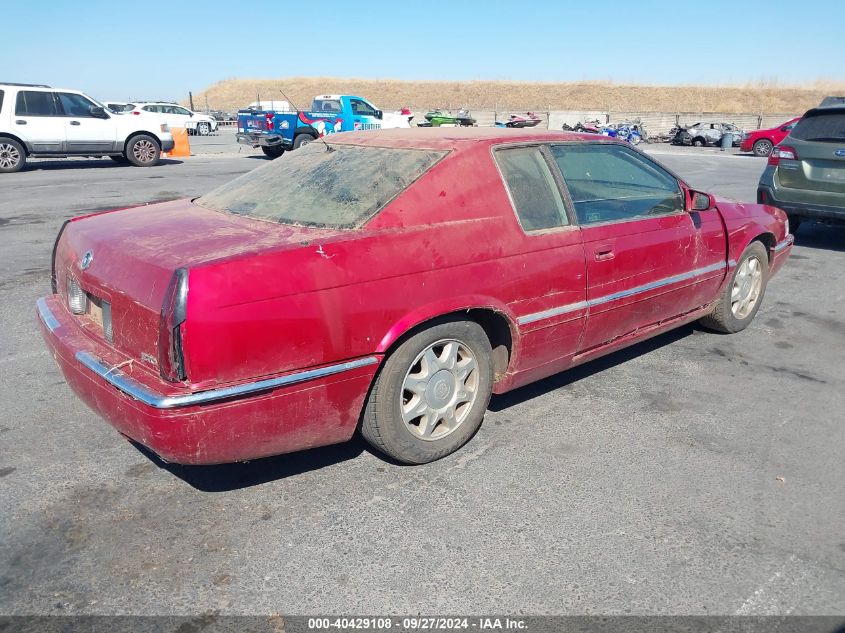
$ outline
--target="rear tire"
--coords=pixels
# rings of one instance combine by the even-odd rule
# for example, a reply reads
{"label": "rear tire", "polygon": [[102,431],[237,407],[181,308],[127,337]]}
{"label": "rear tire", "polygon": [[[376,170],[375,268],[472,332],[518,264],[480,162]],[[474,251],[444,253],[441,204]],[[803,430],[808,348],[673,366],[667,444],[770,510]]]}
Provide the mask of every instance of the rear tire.
{"label": "rear tire", "polygon": [[295,137],[293,144],[293,150],[297,149],[315,140],[311,135],[307,134],[300,134]]}
{"label": "rear tire", "polygon": [[697,137],[692,141],[692,145],[696,147],[703,147],[707,145],[707,143],[705,139],[701,137]]}
{"label": "rear tire", "polygon": [[136,166],[143,167],[155,166],[159,163],[161,150],[155,138],[145,134],[140,134],[131,138],[127,144],[125,155],[129,162]]}
{"label": "rear tire", "polygon": [[22,145],[13,139],[7,138],[0,138],[0,173],[11,173],[19,171],[24,167],[26,160],[26,154]]}
{"label": "rear tire", "polygon": [[493,374],[490,342],[480,325],[472,321],[452,320],[434,325],[408,338],[388,356],[373,385],[364,410],[361,430],[364,437],[373,447],[399,461],[411,464],[421,464],[439,459],[457,450],[469,440],[481,424],[491,395]]}
{"label": "rear tire", "polygon": [[701,324],[710,329],[724,333],[736,333],[746,328],[753,320],[762,302],[768,279],[768,251],[760,241],[753,241],[745,250],[739,259],[729,282],[720,295],[711,313],[700,320]]}
{"label": "rear tire", "polygon": [[274,146],[270,147],[264,146],[260,148],[266,157],[273,159],[280,157],[285,151],[282,147],[278,146]]}
{"label": "rear tire", "polygon": [[789,215],[787,216],[789,223],[790,233],[794,235],[797,234],[798,229],[801,225],[802,221],[802,216]]}
{"label": "rear tire", "polygon": [[772,142],[767,139],[760,139],[753,144],[752,151],[756,156],[763,157],[768,157],[771,153],[773,146]]}

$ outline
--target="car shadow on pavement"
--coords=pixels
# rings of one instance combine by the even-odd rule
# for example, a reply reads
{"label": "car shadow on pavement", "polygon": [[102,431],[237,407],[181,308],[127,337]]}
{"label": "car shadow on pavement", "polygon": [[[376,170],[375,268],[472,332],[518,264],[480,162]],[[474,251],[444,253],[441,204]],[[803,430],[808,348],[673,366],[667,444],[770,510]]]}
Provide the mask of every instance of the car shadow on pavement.
{"label": "car shadow on pavement", "polygon": [[554,375],[510,392],[492,397],[488,408],[492,411],[498,412],[541,396],[621,364],[692,335],[696,331],[706,331],[695,324],[688,324],[616,352]]}
{"label": "car shadow on pavement", "polygon": [[357,433],[350,441],[338,444],[244,462],[204,466],[191,466],[167,463],[142,445],[131,442],[141,453],[157,466],[168,471],[194,488],[203,492],[227,492],[259,485],[316,470],[356,458],[367,450],[363,440]]}
{"label": "car shadow on pavement", "polygon": [[845,226],[826,226],[814,223],[812,224],[802,224],[795,236],[795,246],[842,252],[845,251]]}
{"label": "car shadow on pavement", "polygon": [[[43,159],[38,162],[28,162],[22,171],[24,172],[33,171],[44,171],[98,168],[103,169],[120,169],[135,168],[135,166],[125,163],[118,163],[109,159],[71,160],[57,159],[56,161]],[[158,164],[146,169],[154,169],[161,166],[180,164],[185,161],[174,159],[161,159]]]}

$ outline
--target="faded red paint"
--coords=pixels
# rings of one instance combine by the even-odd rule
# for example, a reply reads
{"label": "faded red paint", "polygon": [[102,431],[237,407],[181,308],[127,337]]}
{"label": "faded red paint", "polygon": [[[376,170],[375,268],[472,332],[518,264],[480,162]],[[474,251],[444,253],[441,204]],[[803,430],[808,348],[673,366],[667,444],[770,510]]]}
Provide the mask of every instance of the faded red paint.
{"label": "faded red paint", "polygon": [[[448,149],[451,153],[359,230],[326,230],[285,226],[207,210],[185,200],[125,210],[70,223],[58,243],[56,264],[60,294],[71,272],[86,290],[112,301],[114,344],[108,344],[86,318],[70,315],[62,295],[47,300],[61,326],[43,334],[74,392],[120,431],[174,462],[214,463],[254,458],[348,439],[355,429],[377,365],[285,388],[215,404],[163,411],[149,408],[109,386],[73,359],[75,351],[86,350],[110,364],[133,362],[120,370],[157,392],[174,395],[233,385],[372,355],[382,359],[402,334],[440,315],[472,309],[489,310],[507,319],[513,341],[508,368],[493,388],[500,393],[613,351],[703,315],[727,281],[731,266],[751,240],[760,239],[771,246],[786,239],[783,213],[769,206],[720,201],[709,211],[529,234],[521,230],[490,152],[493,146],[507,142],[595,140],[595,136],[496,129],[347,133],[333,138],[332,143]],[[169,279],[179,266],[189,269],[188,317],[182,329],[187,381],[175,384],[160,378],[156,364],[160,312]],[[702,277],[520,325],[519,318],[563,305],[577,304],[722,262],[727,266]],[[83,272],[78,261],[87,250],[95,251],[95,265]],[[772,272],[776,272],[790,252],[789,246],[772,256]]]}

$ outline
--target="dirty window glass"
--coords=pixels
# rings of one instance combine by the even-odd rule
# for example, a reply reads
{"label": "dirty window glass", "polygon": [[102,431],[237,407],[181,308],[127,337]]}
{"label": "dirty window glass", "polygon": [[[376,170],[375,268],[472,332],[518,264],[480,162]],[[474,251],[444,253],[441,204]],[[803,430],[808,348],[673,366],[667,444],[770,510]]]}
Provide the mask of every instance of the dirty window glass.
{"label": "dirty window glass", "polygon": [[280,223],[335,228],[350,228],[373,215],[447,153],[439,151],[333,145],[330,152],[323,143],[315,142],[304,146],[265,166],[242,176],[198,199],[197,203],[207,208]]}
{"label": "dirty window glass", "polygon": [[526,231],[547,229],[566,225],[568,222],[560,192],[555,182],[548,164],[538,147],[502,149],[496,152],[496,157],[521,224]]}
{"label": "dirty window glass", "polygon": [[632,150],[617,144],[575,144],[552,146],[552,153],[562,173],[573,202],[579,223],[586,224],[630,219],[645,216],[683,211],[683,196],[677,180],[658,166]]}
{"label": "dirty window glass", "polygon": [[836,113],[824,114],[806,117],[797,122],[790,135],[791,137],[799,140],[838,143],[845,142],[845,111]]}

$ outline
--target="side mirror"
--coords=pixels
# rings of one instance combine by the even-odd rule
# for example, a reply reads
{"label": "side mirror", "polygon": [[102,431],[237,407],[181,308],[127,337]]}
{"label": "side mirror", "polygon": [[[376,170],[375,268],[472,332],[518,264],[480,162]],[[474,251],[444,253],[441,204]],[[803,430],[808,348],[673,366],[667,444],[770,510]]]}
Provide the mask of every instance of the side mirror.
{"label": "side mirror", "polygon": [[189,115],[191,118],[194,117],[194,113],[193,111],[189,111]]}
{"label": "side mirror", "polygon": [[713,196],[709,194],[696,191],[690,191],[690,202],[691,200],[689,211],[706,211],[715,207],[715,202]]}
{"label": "side mirror", "polygon": [[376,110],[375,115],[376,118],[380,120],[383,119],[383,111],[379,110]]}
{"label": "side mirror", "polygon": [[109,115],[105,111],[104,107],[94,106],[90,106],[89,111],[90,115],[95,118],[108,119]]}

